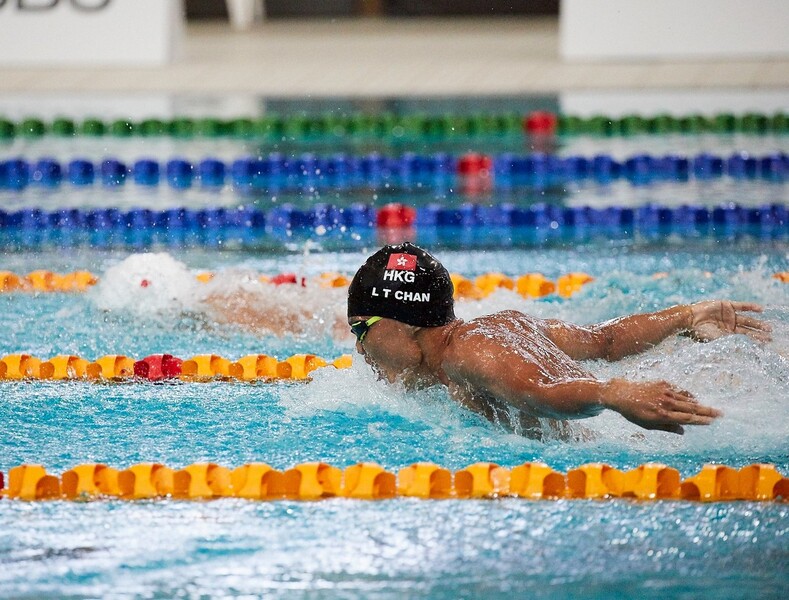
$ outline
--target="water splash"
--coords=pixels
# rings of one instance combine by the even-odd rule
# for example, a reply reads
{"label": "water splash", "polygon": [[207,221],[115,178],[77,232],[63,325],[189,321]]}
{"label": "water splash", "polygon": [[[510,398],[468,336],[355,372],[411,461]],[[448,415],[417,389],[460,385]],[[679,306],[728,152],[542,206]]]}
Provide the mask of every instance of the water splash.
{"label": "water splash", "polygon": [[[673,303],[719,297],[763,301],[768,307],[763,317],[774,326],[773,341],[763,347],[737,335],[703,345],[684,339],[670,339],[647,353],[615,363],[594,362],[584,365],[601,378],[624,377],[639,380],[666,379],[696,394],[701,402],[721,408],[726,415],[710,427],[688,427],[684,437],[642,430],[611,412],[571,424],[583,441],[572,442],[575,450],[568,455],[566,440],[550,438],[543,443],[526,440],[455,405],[442,387],[412,393],[381,383],[360,359],[349,371],[319,370],[310,386],[278,386],[270,391],[279,411],[265,417],[297,432],[316,431],[315,443],[304,447],[305,456],[312,450],[347,460],[352,456],[367,460],[366,451],[395,466],[429,457],[459,465],[470,460],[495,459],[511,464],[516,460],[540,457],[560,464],[604,457],[648,456],[695,461],[789,456],[782,409],[789,372],[789,287],[770,277],[778,265],[775,256],[704,260],[671,254],[647,254],[637,257],[585,257],[596,281],[568,300],[559,298],[527,299],[503,289],[480,301],[458,301],[457,314],[466,319],[504,309],[516,309],[541,318],[559,318],[578,323],[593,323],[631,313],[659,309]],[[9,310],[0,320],[9,331],[8,352],[24,347],[47,357],[72,348],[63,341],[76,338],[89,340],[73,350],[94,357],[111,350],[137,355],[166,350],[185,356],[214,351],[234,358],[253,351],[283,357],[296,352],[318,352],[330,359],[352,349],[344,324],[345,290],[297,285],[275,286],[258,281],[260,271],[272,274],[276,264],[313,276],[332,267],[356,264],[354,256],[291,255],[278,263],[271,258],[238,260],[233,268],[219,268],[210,284],[197,283],[187,254],[183,263],[166,254],[132,255],[101,273],[101,284],[86,297],[39,298],[34,304],[19,295],[8,296]],[[249,294],[251,308],[259,312],[280,310],[291,329],[224,320],[207,299],[214,295],[220,307],[227,306],[227,297]],[[513,276],[526,271],[531,256],[497,252],[475,257],[469,267],[485,272],[507,263]],[[41,332],[36,334],[18,328],[11,314],[36,314],[37,302],[48,306],[38,317]],[[558,261],[563,271],[580,265],[564,258]],[[280,447],[274,451],[286,463],[293,456]],[[337,442],[336,428],[351,432]],[[188,392],[203,398],[208,387]],[[669,276],[654,278],[655,270],[666,271]],[[538,264],[551,252],[536,256]],[[176,401],[186,392],[174,390]]]}
{"label": "water splash", "polygon": [[194,275],[184,264],[166,253],[146,253],[131,255],[105,271],[101,277],[99,282],[89,293],[89,297],[99,310],[131,313],[140,316],[164,316],[177,314],[194,309],[199,284]]}

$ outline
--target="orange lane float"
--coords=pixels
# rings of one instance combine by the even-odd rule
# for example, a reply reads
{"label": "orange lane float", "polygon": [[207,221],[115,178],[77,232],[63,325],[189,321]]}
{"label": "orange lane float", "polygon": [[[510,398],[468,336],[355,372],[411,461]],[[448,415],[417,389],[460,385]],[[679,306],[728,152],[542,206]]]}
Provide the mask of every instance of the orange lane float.
{"label": "orange lane float", "polygon": [[277,364],[277,378],[286,379],[302,380],[307,379],[310,373],[319,368],[327,366],[326,361],[318,356],[310,354],[299,354],[290,357],[284,361]]}
{"label": "orange lane float", "polygon": [[0,361],[3,365],[0,369],[3,379],[13,380],[28,379],[37,379],[41,377],[41,361],[39,358],[25,354],[16,354],[3,357]]}
{"label": "orange lane float", "polygon": [[605,464],[597,463],[590,463],[568,471],[567,476],[567,484],[568,496],[572,498],[604,498],[620,496],[623,485],[623,473],[619,470]]}
{"label": "orange lane float", "polygon": [[[405,497],[428,499],[488,499],[510,497],[533,500],[622,498],[637,501],[789,501],[789,481],[773,465],[763,464],[748,465],[738,470],[722,465],[705,465],[700,472],[682,481],[677,470],[662,464],[647,463],[625,472],[598,462],[582,465],[564,475],[541,463],[526,463],[509,469],[494,463],[478,462],[454,473],[433,463],[415,463],[399,470],[397,476],[376,463],[360,462],[343,470],[323,462],[306,462],[282,472],[265,463],[248,463],[232,470],[216,463],[194,463],[176,471],[158,463],[140,463],[120,471],[103,464],[89,463],[78,465],[64,472],[60,478],[47,473],[43,466],[34,464],[17,466],[10,470],[7,489],[0,488],[0,497],[29,501],[53,499],[80,500],[115,498],[132,500],[168,497],[180,499],[205,500],[230,497],[263,500],[316,500],[336,497],[371,500]],[[0,487],[5,479],[0,472]]]}
{"label": "orange lane float", "polygon": [[734,500],[739,498],[740,485],[738,471],[727,466],[709,464],[704,466],[699,473],[681,483],[680,493],[683,499],[700,501],[704,502]]}
{"label": "orange lane float", "polygon": [[654,463],[648,463],[623,473],[620,490],[623,497],[632,497],[642,500],[679,498],[681,477],[677,470],[662,464]]}
{"label": "orange lane float", "polygon": [[265,463],[250,463],[234,469],[231,473],[231,482],[235,497],[250,499],[269,500],[285,498],[285,481],[283,473],[274,469]]}
{"label": "orange lane float", "polygon": [[510,495],[510,471],[494,463],[481,462],[470,465],[464,469],[457,471],[454,478],[454,493],[459,498],[489,498]]}
{"label": "orange lane float", "polygon": [[313,500],[332,497],[340,495],[341,491],[342,471],[335,467],[322,462],[311,462],[297,465],[293,468],[285,471],[284,478],[285,496],[290,499]]}
{"label": "orange lane float", "polygon": [[398,496],[415,497],[426,499],[431,498],[449,498],[452,494],[452,475],[450,471],[432,463],[422,462],[413,464],[400,470],[397,476],[397,492]]}
{"label": "orange lane float", "polygon": [[8,271],[0,271],[0,292],[11,292],[21,290],[23,287],[23,283],[22,278],[16,274]]}
{"label": "orange lane float", "polygon": [[267,355],[259,354],[257,355],[248,355],[241,358],[236,362],[230,364],[228,368],[230,376],[236,379],[246,381],[252,381],[258,379],[275,379],[277,376],[277,367],[278,363],[277,359]]}
{"label": "orange lane float", "polygon": [[345,468],[341,493],[343,497],[359,499],[382,499],[395,497],[397,490],[395,475],[386,471],[379,465],[375,463],[359,463]]}
{"label": "orange lane float", "polygon": [[232,496],[231,470],[214,463],[196,463],[174,472],[173,477],[173,497],[184,499],[208,499]]}
{"label": "orange lane float", "polygon": [[56,274],[50,271],[38,270],[29,273],[25,279],[34,292],[44,292],[55,291],[57,283],[57,278]]}
{"label": "orange lane float", "polygon": [[71,273],[65,274],[56,279],[58,287],[56,291],[71,292],[83,292],[97,283],[98,279],[95,275],[87,271],[78,271]]}
{"label": "orange lane float", "polygon": [[77,356],[69,355],[60,355],[41,363],[40,370],[40,375],[41,379],[65,380],[68,379],[82,379],[86,377],[87,369],[89,362],[86,360]]}
{"label": "orange lane float", "polygon": [[11,499],[16,499],[32,501],[37,500],[52,499],[60,497],[60,483],[57,477],[47,474],[45,468],[40,465],[20,465],[9,470],[9,477],[8,488],[3,491],[3,495]]}
{"label": "orange lane float", "polygon": [[181,379],[186,380],[204,381],[219,378],[226,378],[230,376],[230,368],[231,362],[227,359],[220,356],[211,354],[212,355],[198,355],[182,362],[180,374]]}
{"label": "orange lane float", "polygon": [[328,288],[346,287],[350,285],[351,279],[339,273],[335,273],[327,272],[320,275],[318,282],[321,287]]}
{"label": "orange lane float", "polygon": [[7,271],[0,271],[0,292],[9,292],[20,291],[40,293],[45,292],[83,292],[98,282],[98,278],[93,273],[86,271],[78,271],[62,274],[46,270],[37,270],[24,275],[20,275]]}
{"label": "orange lane float", "polygon": [[454,297],[457,299],[465,299],[478,300],[484,298],[486,294],[480,289],[470,280],[458,274],[450,274],[450,278],[452,282],[454,291]]}
{"label": "orange lane float", "polygon": [[93,362],[88,364],[86,368],[86,377],[91,380],[105,380],[109,381],[127,379],[134,376],[134,359],[121,355],[105,355]]}
{"label": "orange lane float", "polygon": [[174,471],[166,466],[156,463],[140,463],[118,473],[118,483],[122,498],[129,499],[147,499],[170,496],[174,491]]}
{"label": "orange lane float", "polygon": [[566,496],[566,480],[564,475],[554,471],[547,465],[540,463],[526,463],[512,469],[510,475],[510,492],[518,497],[530,499],[559,498]]}
{"label": "orange lane float", "polygon": [[556,284],[546,278],[541,274],[537,273],[524,274],[516,280],[516,289],[519,294],[526,298],[539,298],[553,294],[556,290]]}
{"label": "orange lane float", "polygon": [[502,273],[494,272],[478,276],[474,281],[475,286],[479,289],[486,295],[490,294],[501,288],[512,290],[515,288],[515,284],[513,280]]}
{"label": "orange lane float", "polygon": [[583,286],[595,280],[592,277],[585,273],[569,273],[558,278],[557,283],[558,294],[562,297],[568,298],[580,291]]}
{"label": "orange lane float", "polygon": [[94,464],[90,463],[77,466],[63,473],[61,477],[61,491],[64,497],[70,500],[95,496],[121,496],[118,480],[119,472],[103,464]]}
{"label": "orange lane float", "polygon": [[[760,501],[771,500],[778,495],[782,495],[786,500],[789,489],[784,489],[789,480],[784,479],[773,465],[765,464],[753,464],[741,468],[738,473],[739,485],[739,497],[743,499]],[[775,489],[780,485],[784,486],[780,492]]]}

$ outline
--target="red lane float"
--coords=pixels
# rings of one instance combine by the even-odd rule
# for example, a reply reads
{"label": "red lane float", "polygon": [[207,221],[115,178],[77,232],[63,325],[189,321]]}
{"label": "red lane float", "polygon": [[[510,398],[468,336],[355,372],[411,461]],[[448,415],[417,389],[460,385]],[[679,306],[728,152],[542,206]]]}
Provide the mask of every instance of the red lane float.
{"label": "red lane float", "polygon": [[269,279],[270,283],[275,285],[292,284],[299,284],[303,287],[306,287],[306,277],[297,278],[296,274],[292,273],[281,273]]}
{"label": "red lane float", "polygon": [[168,354],[159,354],[149,356],[134,363],[134,376],[151,381],[157,381],[165,379],[173,379],[181,376],[183,360]]}
{"label": "red lane float", "polygon": [[524,129],[528,134],[537,135],[550,136],[555,134],[557,123],[557,118],[555,114],[547,111],[533,111],[526,116],[523,122]]}
{"label": "red lane float", "polygon": [[468,153],[460,157],[458,162],[457,173],[463,176],[487,176],[491,173],[492,167],[492,160],[490,156],[477,153]]}
{"label": "red lane float", "polygon": [[376,221],[378,228],[405,228],[413,226],[416,219],[416,209],[399,203],[391,203],[382,207],[377,214]]}

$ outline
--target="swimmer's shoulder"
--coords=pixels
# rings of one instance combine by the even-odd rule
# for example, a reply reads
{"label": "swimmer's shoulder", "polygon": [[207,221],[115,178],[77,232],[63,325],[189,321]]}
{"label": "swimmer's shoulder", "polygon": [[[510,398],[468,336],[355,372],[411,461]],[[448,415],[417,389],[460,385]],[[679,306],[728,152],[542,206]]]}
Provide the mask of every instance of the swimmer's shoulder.
{"label": "swimmer's shoulder", "polygon": [[475,318],[467,323],[472,324],[486,326],[502,326],[507,327],[514,323],[525,325],[534,326],[538,324],[540,320],[520,311],[509,309]]}
{"label": "swimmer's shoulder", "polygon": [[450,334],[451,346],[462,345],[465,351],[469,342],[478,343],[492,342],[496,343],[500,342],[502,333],[505,335],[514,331],[534,330],[538,328],[537,319],[516,310],[504,310],[458,323],[452,330]]}

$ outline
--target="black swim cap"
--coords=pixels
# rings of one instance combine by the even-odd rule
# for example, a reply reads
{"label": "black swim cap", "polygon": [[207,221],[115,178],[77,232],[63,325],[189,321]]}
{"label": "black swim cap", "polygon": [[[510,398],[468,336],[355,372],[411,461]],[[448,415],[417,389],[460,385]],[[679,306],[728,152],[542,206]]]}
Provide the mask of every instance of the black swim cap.
{"label": "black swim cap", "polygon": [[398,245],[386,246],[371,256],[357,272],[350,285],[348,295],[348,317],[361,316],[379,316],[396,320],[406,324],[422,327],[442,326],[454,320],[453,286],[448,271],[430,253],[408,242]]}

